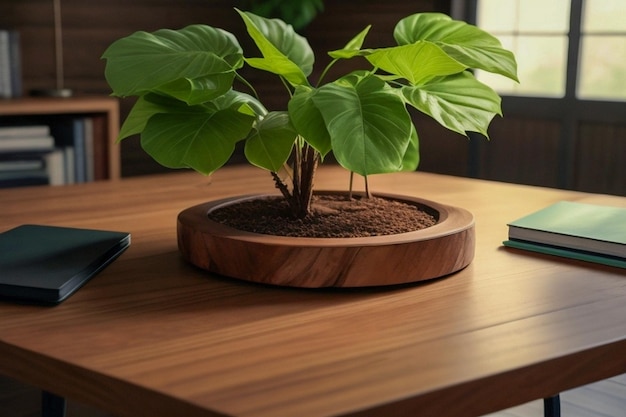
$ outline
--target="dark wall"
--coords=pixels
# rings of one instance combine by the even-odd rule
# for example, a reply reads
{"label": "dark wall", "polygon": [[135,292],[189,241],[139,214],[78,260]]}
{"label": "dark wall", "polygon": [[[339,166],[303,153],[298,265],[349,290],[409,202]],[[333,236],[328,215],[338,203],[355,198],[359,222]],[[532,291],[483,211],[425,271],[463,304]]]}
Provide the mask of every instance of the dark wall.
{"label": "dark wall", "polygon": [[[421,148],[420,170],[538,185],[626,195],[626,164],[624,160],[626,141],[626,126],[617,113],[609,120],[603,106],[595,110],[584,106],[577,110],[577,122],[563,122],[568,104],[553,102],[543,109],[530,100],[514,107],[505,97],[503,102],[504,118],[496,117],[489,131],[491,140],[478,136],[470,140],[441,128],[437,123],[415,112]],[[238,35],[248,55],[253,55],[243,24],[232,8],[242,1],[208,0],[62,0],[62,11],[65,57],[65,86],[80,94],[110,94],[103,75],[104,63],[99,57],[110,43],[137,30],[152,31],[162,27],[179,28],[194,23],[204,23],[224,28]],[[450,0],[325,0],[326,8],[304,32],[317,54],[317,73],[328,61],[324,51],[340,48],[368,24],[373,24],[365,46],[383,46],[392,43],[392,28],[399,19],[412,13],[426,11],[449,12]],[[0,26],[16,28],[22,35],[24,85],[25,90],[55,86],[52,0],[0,0]],[[125,176],[151,173],[165,170],[143,153],[135,137],[122,142],[122,171]],[[258,92],[271,109],[283,108],[286,99],[282,86],[273,76],[259,79]],[[132,99],[121,100],[122,118],[132,105]],[[625,114],[622,106],[612,112]]]}
{"label": "dark wall", "polygon": [[[247,39],[244,27],[233,7],[241,5],[241,1],[208,0],[62,0],[62,12],[64,56],[64,85],[78,94],[109,94],[110,90],[104,79],[104,62],[99,58],[108,45],[115,40],[139,30],[152,31],[161,28],[178,28],[195,23],[204,23],[226,29],[236,34],[241,39]],[[339,48],[371,22],[373,26],[367,40],[368,47],[387,45],[392,42],[391,32],[396,22],[404,16],[421,11],[449,11],[449,1],[433,0],[358,0],[327,0],[323,11],[304,32],[318,55],[317,72],[328,62],[324,51]],[[24,90],[55,87],[53,9],[52,0],[0,0],[0,26],[9,27],[19,30],[22,38]],[[134,137],[122,142],[122,172],[124,176],[143,174],[164,170],[144,154]],[[284,105],[285,99],[282,85],[269,78],[256,81],[262,81],[259,91],[263,99],[271,103],[270,107],[278,108]],[[121,100],[122,119],[132,105],[131,99]],[[464,143],[464,139],[458,136],[459,143]]]}

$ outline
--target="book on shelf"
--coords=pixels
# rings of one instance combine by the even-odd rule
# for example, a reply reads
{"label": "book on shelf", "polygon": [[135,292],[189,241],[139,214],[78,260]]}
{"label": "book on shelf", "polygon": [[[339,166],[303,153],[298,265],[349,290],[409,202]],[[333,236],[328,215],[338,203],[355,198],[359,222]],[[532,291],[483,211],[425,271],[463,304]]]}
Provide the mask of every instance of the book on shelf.
{"label": "book on shelf", "polygon": [[0,154],[0,188],[29,185],[62,185],[74,183],[73,160],[73,155],[71,147],[65,148],[57,148],[51,150],[47,150],[43,152],[29,152]]}
{"label": "book on shelf", "polygon": [[46,126],[19,126],[13,127],[2,126],[0,130],[0,188],[34,185],[45,185],[50,183],[44,160],[45,155],[54,149],[54,140]]}
{"label": "book on shelf", "polygon": [[0,153],[7,153],[32,152],[53,151],[55,143],[53,136],[34,136],[32,137],[0,137]]}
{"label": "book on shelf", "polygon": [[94,126],[92,118],[88,117],[82,119],[83,125],[85,164],[85,181],[90,182],[95,180],[94,160],[95,156],[94,141]]}
{"label": "book on shelf", "polygon": [[60,149],[64,150],[63,151],[64,175],[65,180],[65,184],[75,184],[75,155],[73,146],[66,146]]}
{"label": "book on shelf", "polygon": [[[52,134],[58,147],[67,148],[71,148],[72,153],[73,181],[75,183],[81,183],[93,180],[93,163],[87,160],[93,158],[93,129],[88,128],[90,117],[64,117],[57,120],[51,127]],[[90,151],[90,155],[86,154]]]}
{"label": "book on shelf", "polygon": [[[43,161],[45,171],[50,177],[48,183],[52,185],[80,183],[108,178],[106,131],[106,119],[98,115],[63,115],[51,117],[46,115],[33,118],[16,118],[0,121],[0,169],[6,172],[15,170],[0,186],[10,186],[14,184],[22,184],[41,183],[30,181],[18,181],[20,174],[27,174],[24,170],[14,169],[16,159]],[[6,161],[12,160],[11,164]]]}
{"label": "book on shelf", "polygon": [[34,170],[38,170],[44,168],[44,162],[42,158],[34,158],[23,157],[15,159],[0,160],[0,172],[16,172]]}
{"label": "book on shelf", "polygon": [[47,152],[26,152],[22,153],[0,153],[0,188],[34,185],[47,185],[49,181],[44,158]]}
{"label": "book on shelf", "polygon": [[502,242],[505,246],[559,256],[626,268],[626,208],[565,201],[561,201],[516,220],[508,224],[508,240]]}
{"label": "book on shelf", "polygon": [[51,135],[50,128],[48,125],[9,125],[7,126],[0,126],[0,138],[6,138],[29,137],[46,137]]}
{"label": "book on shelf", "polygon": [[57,148],[52,151],[45,154],[44,159],[44,165],[48,179],[49,185],[62,185],[66,184],[65,160],[65,155],[62,148]]}
{"label": "book on shelf", "polygon": [[[50,134],[48,126],[42,125],[32,126],[26,125],[24,126],[0,126],[0,162],[2,162],[3,170],[5,172],[9,171],[9,167],[21,161],[21,166],[27,165],[25,161],[35,162],[34,160],[41,159],[43,155],[54,150],[55,144],[54,138]],[[22,171],[17,168],[16,171]]]}
{"label": "book on shelf", "polygon": [[0,29],[0,98],[13,98],[20,97],[22,93],[21,55],[20,50],[20,40],[19,31]]}
{"label": "book on shelf", "polygon": [[12,98],[11,83],[11,65],[10,61],[9,38],[9,31],[0,29],[0,98]]}

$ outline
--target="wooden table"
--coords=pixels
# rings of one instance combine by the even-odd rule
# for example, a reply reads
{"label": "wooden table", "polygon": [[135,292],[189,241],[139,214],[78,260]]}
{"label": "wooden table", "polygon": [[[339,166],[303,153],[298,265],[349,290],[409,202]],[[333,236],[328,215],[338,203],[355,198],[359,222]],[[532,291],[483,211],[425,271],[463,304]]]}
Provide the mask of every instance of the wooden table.
{"label": "wooden table", "polygon": [[[626,206],[626,198],[595,195],[419,173],[404,173],[370,178],[372,190],[414,195],[467,209],[475,214],[477,239],[476,257],[467,269],[446,278],[416,285],[358,290],[309,290],[269,287],[213,276],[184,263],[176,249],[176,214],[185,208],[215,198],[242,193],[274,191],[270,176],[253,168],[236,167],[223,170],[208,178],[190,172],[80,185],[0,190],[0,232],[24,223],[34,223],[130,231],[134,240],[128,251],[59,307],[42,307],[0,302],[0,373],[123,416],[376,416],[471,416],[484,414],[626,372],[626,270],[507,249],[500,244],[507,236],[507,222],[559,200],[587,201]],[[317,189],[346,189],[349,175],[333,167],[320,170]]]}

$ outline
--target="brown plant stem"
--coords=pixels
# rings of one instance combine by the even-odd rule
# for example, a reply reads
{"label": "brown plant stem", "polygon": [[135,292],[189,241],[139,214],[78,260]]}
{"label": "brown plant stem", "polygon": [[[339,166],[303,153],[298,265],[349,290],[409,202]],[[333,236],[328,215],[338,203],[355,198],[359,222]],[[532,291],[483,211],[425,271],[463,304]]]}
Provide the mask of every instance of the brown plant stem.
{"label": "brown plant stem", "polygon": [[292,196],[288,188],[277,173],[275,172],[271,172],[272,177],[275,183],[276,188],[280,191],[284,198],[289,202],[292,200]]}
{"label": "brown plant stem", "polygon": [[292,189],[290,192],[289,188],[276,172],[271,172],[276,187],[281,193],[287,202],[294,218],[306,218],[310,213],[310,209],[313,192],[314,179],[319,161],[319,153],[307,144],[304,145],[303,151],[299,152],[294,156],[294,167],[292,177]]}
{"label": "brown plant stem", "polygon": [[306,217],[310,212],[311,201],[313,193],[314,179],[319,160],[319,153],[309,145],[305,144],[301,162],[300,185],[299,187],[300,191],[298,198],[298,210],[297,217],[302,218]]}

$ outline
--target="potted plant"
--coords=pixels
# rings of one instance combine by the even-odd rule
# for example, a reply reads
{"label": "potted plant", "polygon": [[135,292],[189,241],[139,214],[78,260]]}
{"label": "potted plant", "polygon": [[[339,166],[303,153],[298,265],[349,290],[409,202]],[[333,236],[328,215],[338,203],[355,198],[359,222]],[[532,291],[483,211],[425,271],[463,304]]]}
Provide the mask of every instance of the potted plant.
{"label": "potted plant", "polygon": [[[499,96],[492,89],[478,81],[469,70],[480,69],[516,79],[516,62],[512,53],[504,49],[496,38],[474,26],[438,13],[415,14],[400,20],[394,30],[395,46],[375,49],[363,48],[369,25],[340,49],[328,53],[332,59],[314,84],[310,79],[313,72],[314,54],[306,39],[281,20],[265,18],[236,9],[260,52],[261,57],[245,57],[237,39],[230,32],[204,25],[194,25],[178,30],[163,29],[152,33],[138,32],[114,42],[103,54],[106,64],[105,76],[115,95],[139,97],[120,130],[120,140],[141,133],[141,147],[159,163],[170,168],[190,168],[207,175],[222,167],[232,155],[238,142],[245,141],[244,153],[250,163],[268,171],[294,217],[301,219],[311,216],[314,176],[318,165],[330,152],[342,167],[367,179],[369,175],[416,169],[419,161],[418,134],[408,110],[409,105],[432,117],[445,127],[461,134],[472,131],[487,135],[487,127],[494,116],[501,113]],[[346,283],[344,266],[337,267],[340,272],[313,279],[299,277],[306,268],[284,276],[278,265],[308,262],[300,251],[282,258],[263,272],[235,271],[227,265],[216,265],[216,256],[195,247],[210,247],[213,254],[250,253],[252,249],[239,241],[222,246],[220,237],[233,235],[214,222],[207,228],[206,210],[215,210],[212,206],[199,208],[200,217],[192,215],[202,233],[190,233],[187,216],[179,217],[179,244],[185,256],[197,265],[216,272],[241,278],[290,285],[318,286],[331,285],[379,285],[378,279]],[[256,95],[254,88],[238,71],[246,64],[251,68],[277,74],[290,97],[285,111],[268,111]],[[473,223],[466,213],[460,213],[467,226],[461,239],[462,260],[441,271],[402,277],[392,283],[430,278],[452,272],[466,266],[473,255]],[[360,59],[367,65],[331,81],[326,78],[330,68],[347,59]],[[319,249],[321,239],[293,238],[283,245],[288,248],[312,245]],[[255,270],[268,263],[268,253],[249,256],[245,263]],[[254,245],[267,249],[269,237],[242,232],[243,242],[259,239]],[[429,205],[440,223],[455,210]],[[358,241],[340,243],[329,241],[332,247],[373,246]],[[443,235],[455,235],[448,230]]]}

